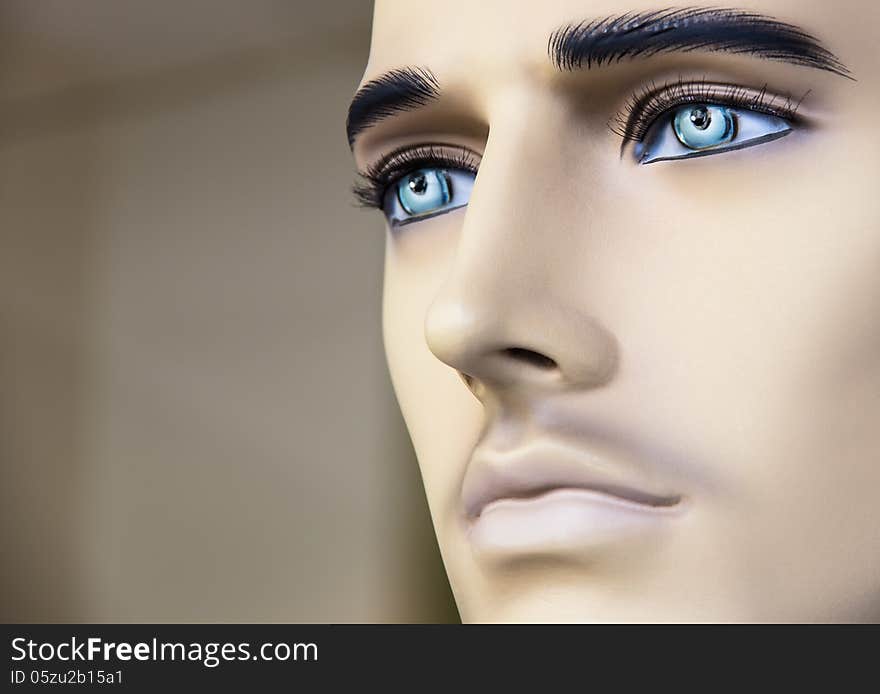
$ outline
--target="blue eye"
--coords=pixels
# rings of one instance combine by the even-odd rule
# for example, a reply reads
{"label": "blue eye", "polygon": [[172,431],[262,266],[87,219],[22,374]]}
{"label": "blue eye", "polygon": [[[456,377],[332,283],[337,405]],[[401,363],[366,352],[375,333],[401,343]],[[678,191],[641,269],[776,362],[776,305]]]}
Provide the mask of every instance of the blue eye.
{"label": "blue eye", "polygon": [[404,210],[409,214],[414,216],[429,213],[447,205],[451,198],[449,177],[446,171],[435,169],[422,169],[403,177],[396,185],[398,198]]}
{"label": "blue eye", "polygon": [[789,122],[780,117],[747,109],[737,109],[715,104],[689,104],[673,110],[670,116],[661,117],[636,147],[636,156],[640,164],[710,155],[761,144],[788,134],[793,130]]}
{"label": "blue eye", "polygon": [[732,140],[735,134],[734,119],[728,108],[721,106],[700,105],[692,107],[681,108],[674,114],[673,125],[676,136],[683,145],[695,150],[700,150],[718,146]]}
{"label": "blue eye", "polygon": [[442,214],[467,205],[473,185],[475,174],[464,170],[433,167],[427,167],[410,172],[391,185],[385,195],[385,203],[383,208],[391,224],[396,225],[411,223]]}

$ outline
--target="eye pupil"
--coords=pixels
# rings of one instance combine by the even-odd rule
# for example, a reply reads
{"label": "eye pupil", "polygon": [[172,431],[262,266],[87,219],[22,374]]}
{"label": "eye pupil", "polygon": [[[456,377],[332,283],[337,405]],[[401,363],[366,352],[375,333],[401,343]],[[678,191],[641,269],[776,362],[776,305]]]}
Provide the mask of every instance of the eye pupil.
{"label": "eye pupil", "polygon": [[424,195],[428,187],[428,182],[424,172],[419,172],[410,176],[408,182],[408,188],[414,193],[418,195]]}
{"label": "eye pupil", "polygon": [[708,109],[704,105],[691,110],[689,118],[692,124],[697,128],[701,130],[708,128],[711,123],[711,115]]}

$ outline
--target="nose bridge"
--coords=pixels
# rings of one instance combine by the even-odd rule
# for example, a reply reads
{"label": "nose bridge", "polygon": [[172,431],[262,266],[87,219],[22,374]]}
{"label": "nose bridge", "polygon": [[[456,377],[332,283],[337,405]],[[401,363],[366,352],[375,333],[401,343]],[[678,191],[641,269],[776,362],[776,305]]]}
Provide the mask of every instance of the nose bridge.
{"label": "nose bridge", "polygon": [[425,334],[428,345],[437,357],[466,375],[497,385],[552,384],[575,387],[594,387],[606,382],[616,367],[616,340],[582,304],[582,296],[570,291],[572,254],[565,246],[566,234],[550,225],[562,223],[558,214],[548,215],[545,205],[554,203],[539,192],[553,189],[553,179],[559,169],[553,152],[535,151],[535,143],[529,138],[528,119],[508,118],[491,132],[464,220],[452,268],[426,314]]}
{"label": "nose bridge", "polygon": [[[548,153],[538,159],[528,151],[534,145],[522,129],[506,124],[495,128],[490,134],[465,218],[455,268],[460,275],[468,275],[471,283],[480,279],[493,285],[503,274],[509,284],[514,278],[517,286],[524,287],[533,282],[540,283],[546,267],[538,260],[551,249],[538,230],[542,203],[535,188],[548,185],[547,172],[542,170],[543,164],[553,156]],[[486,263],[489,258],[493,262],[492,273],[486,272]]]}

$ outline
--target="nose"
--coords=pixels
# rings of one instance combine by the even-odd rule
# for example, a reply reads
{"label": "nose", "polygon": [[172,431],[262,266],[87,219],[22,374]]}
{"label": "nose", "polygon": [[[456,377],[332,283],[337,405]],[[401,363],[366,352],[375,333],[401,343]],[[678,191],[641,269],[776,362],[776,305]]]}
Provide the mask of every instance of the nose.
{"label": "nose", "polygon": [[425,323],[426,342],[436,357],[458,371],[472,390],[479,386],[495,391],[592,389],[608,384],[616,370],[617,354],[615,338],[595,319],[551,294],[530,293],[527,297],[518,293],[513,283],[508,285],[501,281],[491,290],[485,283],[473,284],[460,275],[453,281],[448,283],[432,304]]}
{"label": "nose", "polygon": [[554,244],[552,224],[566,224],[558,213],[550,214],[532,194],[537,166],[523,163],[523,156],[534,164],[536,155],[525,152],[522,144],[489,139],[463,223],[452,267],[428,309],[424,325],[427,344],[436,357],[458,371],[479,398],[482,392],[569,390],[597,388],[610,382],[617,368],[617,348],[614,336],[593,313],[576,280],[587,268],[574,268],[570,250],[565,247],[566,232]]}

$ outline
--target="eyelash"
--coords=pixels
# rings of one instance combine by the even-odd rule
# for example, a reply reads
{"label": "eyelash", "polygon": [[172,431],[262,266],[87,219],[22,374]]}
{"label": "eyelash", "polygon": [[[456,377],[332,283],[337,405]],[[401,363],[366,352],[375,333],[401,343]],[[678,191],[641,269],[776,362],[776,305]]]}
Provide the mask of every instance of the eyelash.
{"label": "eyelash", "polygon": [[[687,82],[681,79],[658,86],[653,82],[632,95],[622,110],[609,121],[609,128],[623,140],[623,148],[628,143],[642,141],[656,120],[670,110],[690,103],[713,103],[735,108],[743,108],[797,122],[797,110],[807,93],[794,103],[791,98],[768,95],[765,86],[759,90],[732,85],[711,84],[705,81]],[[387,190],[404,175],[421,168],[452,168],[477,174],[480,157],[476,152],[456,145],[436,144],[437,145],[404,146],[389,153],[359,175],[361,180],[353,186],[352,191],[358,204],[364,207],[382,209]]]}
{"label": "eyelash", "polygon": [[623,139],[623,146],[630,142],[641,142],[657,119],[670,110],[692,103],[712,103],[734,108],[741,108],[778,117],[787,120],[797,122],[797,110],[808,92],[794,103],[789,96],[782,97],[768,94],[766,85],[759,90],[733,85],[721,85],[709,83],[705,81],[687,82],[680,78],[674,82],[667,82],[660,86],[653,82],[635,93],[629,100],[622,111],[615,115],[609,122],[610,129]]}
{"label": "eyelash", "polygon": [[405,175],[421,168],[445,168],[462,170],[477,174],[480,157],[477,153],[457,145],[430,145],[401,147],[391,152],[360,174],[361,181],[354,185],[352,191],[358,203],[365,207],[382,209],[388,188]]}

